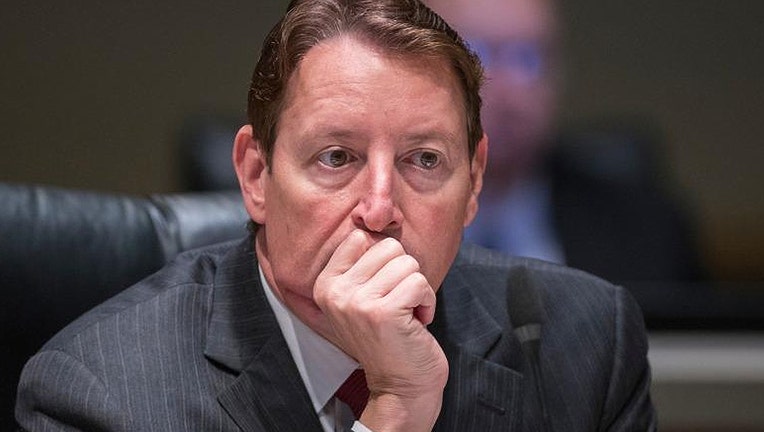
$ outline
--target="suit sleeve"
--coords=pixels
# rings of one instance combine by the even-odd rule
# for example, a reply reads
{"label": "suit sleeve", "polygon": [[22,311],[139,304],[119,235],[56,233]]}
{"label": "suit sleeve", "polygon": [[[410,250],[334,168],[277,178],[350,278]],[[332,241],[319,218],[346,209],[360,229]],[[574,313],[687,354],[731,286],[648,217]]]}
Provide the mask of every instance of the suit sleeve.
{"label": "suit sleeve", "polygon": [[650,387],[651,375],[647,357],[648,347],[644,322],[640,309],[633,297],[624,288],[618,287],[615,294],[615,318],[613,363],[600,430],[611,432],[642,431],[657,431],[657,418],[650,397]]}
{"label": "suit sleeve", "polygon": [[31,358],[25,367],[19,383],[15,415],[19,425],[28,432],[48,431],[130,431],[124,412],[111,396],[102,381],[75,358],[62,351],[43,351]]}

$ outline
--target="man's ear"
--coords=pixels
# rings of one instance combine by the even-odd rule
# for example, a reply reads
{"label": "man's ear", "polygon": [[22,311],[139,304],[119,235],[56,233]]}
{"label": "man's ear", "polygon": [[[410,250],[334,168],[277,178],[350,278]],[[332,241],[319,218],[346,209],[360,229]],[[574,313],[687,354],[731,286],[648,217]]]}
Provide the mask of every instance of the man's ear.
{"label": "man's ear", "polygon": [[465,216],[464,225],[466,227],[472,222],[478,210],[478,198],[483,185],[483,178],[486,167],[488,148],[488,136],[484,133],[481,139],[476,146],[475,153],[471,162],[471,171],[470,175],[471,181],[471,195],[468,202]]}
{"label": "man's ear", "polygon": [[245,207],[252,220],[259,224],[264,224],[266,211],[265,190],[268,171],[265,155],[262,151],[259,141],[254,139],[252,125],[245,125],[240,128],[235,138],[233,149],[233,163],[238,179],[243,197]]}

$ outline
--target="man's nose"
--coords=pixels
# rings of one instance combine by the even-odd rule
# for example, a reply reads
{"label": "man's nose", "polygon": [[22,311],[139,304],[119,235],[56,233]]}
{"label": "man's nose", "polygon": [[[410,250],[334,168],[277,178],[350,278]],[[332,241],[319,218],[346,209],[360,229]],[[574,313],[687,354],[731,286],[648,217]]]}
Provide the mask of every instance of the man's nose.
{"label": "man's nose", "polygon": [[379,163],[375,165],[369,164],[365,169],[364,176],[358,192],[360,196],[357,205],[353,210],[352,217],[356,226],[369,231],[392,235],[392,231],[400,228],[403,216],[398,203],[398,193],[395,182],[394,164]]}

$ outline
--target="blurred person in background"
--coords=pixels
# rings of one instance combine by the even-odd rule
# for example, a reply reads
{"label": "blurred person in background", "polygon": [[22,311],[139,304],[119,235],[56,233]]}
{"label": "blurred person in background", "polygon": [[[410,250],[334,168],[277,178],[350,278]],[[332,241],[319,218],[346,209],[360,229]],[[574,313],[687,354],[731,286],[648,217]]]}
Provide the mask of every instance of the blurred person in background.
{"label": "blurred person in background", "polygon": [[[428,5],[454,25],[480,57],[486,70],[487,81],[483,91],[483,123],[489,138],[489,159],[478,216],[464,234],[467,240],[514,255],[533,257],[577,267],[619,283],[638,281],[687,281],[699,279],[701,273],[698,256],[690,227],[678,208],[654,182],[654,173],[640,173],[647,181],[624,181],[627,175],[611,176],[590,167],[600,165],[609,173],[624,168],[612,163],[598,150],[606,147],[580,143],[592,153],[570,157],[570,146],[562,145],[557,123],[559,99],[563,84],[560,14],[554,0],[427,0]],[[625,160],[627,170],[637,170],[644,161]],[[637,152],[648,152],[648,148],[638,148]]]}

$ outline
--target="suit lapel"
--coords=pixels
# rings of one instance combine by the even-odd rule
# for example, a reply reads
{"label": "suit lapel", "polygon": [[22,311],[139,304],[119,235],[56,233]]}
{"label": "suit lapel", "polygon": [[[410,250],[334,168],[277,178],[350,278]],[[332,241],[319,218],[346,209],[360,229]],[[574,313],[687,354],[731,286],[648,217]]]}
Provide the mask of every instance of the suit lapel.
{"label": "suit lapel", "polygon": [[281,337],[272,337],[262,348],[261,352],[241,374],[231,386],[219,395],[219,401],[243,431],[321,431],[321,427],[301,378],[292,360],[288,348]]}
{"label": "suit lapel", "polygon": [[524,376],[519,372],[524,360],[519,346],[507,325],[501,325],[488,312],[469,287],[474,281],[456,267],[449,275],[439,291],[435,322],[429,328],[443,348],[449,362],[449,379],[445,390],[441,413],[435,427],[435,431],[519,431],[522,425]]}
{"label": "suit lapel", "polygon": [[210,360],[222,365],[238,374],[233,383],[219,393],[218,399],[225,410],[242,430],[249,431],[321,431],[321,427],[307,392],[272,311],[265,297],[257,268],[256,257],[252,247],[254,239],[250,237],[235,248],[226,256],[218,269],[213,293],[212,306],[206,343],[205,354]]}

